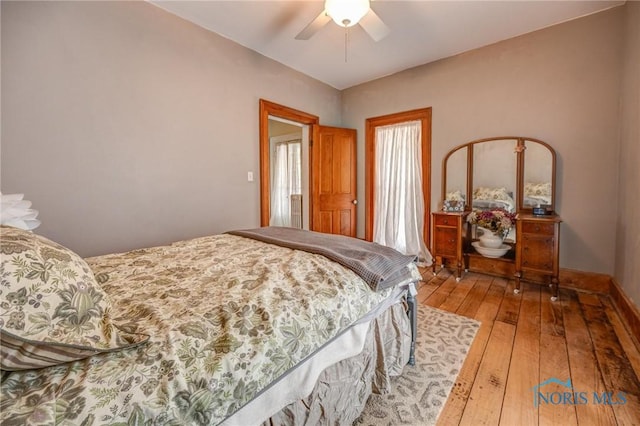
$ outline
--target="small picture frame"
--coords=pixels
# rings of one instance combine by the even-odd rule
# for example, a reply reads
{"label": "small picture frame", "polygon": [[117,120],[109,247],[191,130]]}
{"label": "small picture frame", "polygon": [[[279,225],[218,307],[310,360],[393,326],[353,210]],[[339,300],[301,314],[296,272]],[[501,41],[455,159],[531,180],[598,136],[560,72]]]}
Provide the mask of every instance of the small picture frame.
{"label": "small picture frame", "polygon": [[444,200],[443,205],[443,211],[448,212],[463,212],[465,207],[465,205],[463,201],[459,200]]}

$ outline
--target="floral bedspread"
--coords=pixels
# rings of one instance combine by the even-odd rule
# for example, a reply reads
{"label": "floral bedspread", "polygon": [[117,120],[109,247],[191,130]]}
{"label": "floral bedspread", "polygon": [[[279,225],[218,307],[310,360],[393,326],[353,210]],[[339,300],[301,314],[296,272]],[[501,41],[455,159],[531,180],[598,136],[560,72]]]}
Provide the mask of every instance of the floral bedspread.
{"label": "floral bedspread", "polygon": [[216,425],[231,415],[269,384],[362,316],[386,297],[390,290],[374,293],[355,273],[321,256],[276,246],[241,237],[224,234],[176,243],[172,245],[86,259],[112,300],[116,322],[128,330],[150,334],[149,342],[139,347],[91,357],[81,361],[34,371],[14,372],[3,378],[1,387],[0,418],[3,424],[47,424],[76,425],[109,424]]}

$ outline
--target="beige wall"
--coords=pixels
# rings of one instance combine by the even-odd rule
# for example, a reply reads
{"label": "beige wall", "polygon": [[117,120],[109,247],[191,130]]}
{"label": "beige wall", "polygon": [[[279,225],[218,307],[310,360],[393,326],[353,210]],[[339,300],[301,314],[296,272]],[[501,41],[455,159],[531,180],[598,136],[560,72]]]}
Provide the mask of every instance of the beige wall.
{"label": "beige wall", "polygon": [[[341,92],[144,2],[2,2],[2,142],[1,189],[4,193],[21,192],[39,209],[43,224],[37,231],[87,256],[145,246],[237,228],[259,226],[259,184],[258,111],[260,97],[320,116],[325,125],[339,125]],[[247,182],[247,171],[254,171],[255,182]]]}
{"label": "beige wall", "polygon": [[625,6],[625,37],[623,63],[621,107],[621,143],[619,159],[619,183],[620,193],[619,197],[616,236],[616,260],[614,277],[623,287],[627,295],[634,301],[636,306],[640,306],[640,172],[639,168],[640,162],[640,2],[627,2]]}
{"label": "beige wall", "polygon": [[[507,133],[539,138],[552,144],[558,152],[558,211],[562,215],[561,266],[567,268],[613,274],[633,299],[640,300],[638,263],[639,111],[638,53],[639,3],[635,3],[523,36],[374,81],[341,92],[143,2],[2,2],[2,69],[1,188],[4,193],[24,192],[39,210],[43,224],[38,232],[73,248],[85,256],[168,242],[173,240],[259,224],[259,182],[246,182],[247,170],[258,176],[258,98],[263,98],[320,116],[322,123],[359,129],[359,193],[364,195],[363,144],[365,118],[427,106],[433,107],[432,208],[436,208],[440,197],[441,159],[451,147],[473,139]],[[363,235],[363,202],[359,212],[359,235]]]}
{"label": "beige wall", "polygon": [[[343,125],[358,129],[360,166],[359,193],[364,194],[363,154],[364,120],[369,117],[425,107],[433,107],[432,132],[432,209],[436,209],[440,198],[442,157],[454,146],[479,138],[503,135],[522,135],[540,139],[551,144],[557,151],[557,210],[564,220],[561,229],[561,266],[565,268],[613,274],[615,261],[618,192],[620,67],[622,55],[622,36],[623,8],[616,8],[608,11],[535,32],[354,87],[343,91]],[[359,225],[363,224],[364,213],[360,210]]]}

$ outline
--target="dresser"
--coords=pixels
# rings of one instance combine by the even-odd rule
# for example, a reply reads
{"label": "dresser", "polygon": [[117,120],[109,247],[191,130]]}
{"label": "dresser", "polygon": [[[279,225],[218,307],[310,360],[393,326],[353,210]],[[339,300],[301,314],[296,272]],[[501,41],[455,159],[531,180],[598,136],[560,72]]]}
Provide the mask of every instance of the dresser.
{"label": "dresser", "polygon": [[516,229],[517,241],[515,247],[515,291],[516,295],[520,290],[520,281],[525,273],[531,273],[548,277],[552,288],[552,301],[556,301],[558,296],[559,254],[559,231],[561,220],[558,215],[538,216],[527,214],[519,214],[516,223]]}
{"label": "dresser", "polygon": [[464,263],[464,254],[463,249],[465,238],[464,230],[466,222],[466,218],[469,212],[434,212],[432,215],[432,224],[433,235],[432,239],[433,273],[436,274],[437,261],[440,260],[440,267],[444,267],[446,259],[454,261],[456,269],[456,281],[460,281],[463,268],[467,269]]}

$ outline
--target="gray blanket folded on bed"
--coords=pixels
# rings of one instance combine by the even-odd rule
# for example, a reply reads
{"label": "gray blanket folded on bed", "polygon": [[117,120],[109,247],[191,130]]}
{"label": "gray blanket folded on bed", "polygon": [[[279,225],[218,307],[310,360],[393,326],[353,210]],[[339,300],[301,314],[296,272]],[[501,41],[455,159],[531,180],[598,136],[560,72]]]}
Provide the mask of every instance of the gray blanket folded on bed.
{"label": "gray blanket folded on bed", "polygon": [[352,270],[368,283],[372,290],[377,291],[394,286],[412,277],[411,272],[407,266],[416,260],[417,256],[405,255],[391,248],[377,244],[345,236],[329,234],[284,227],[266,227],[253,229],[230,231],[229,234],[245,237],[293,249],[306,251],[312,253],[322,255]]}

